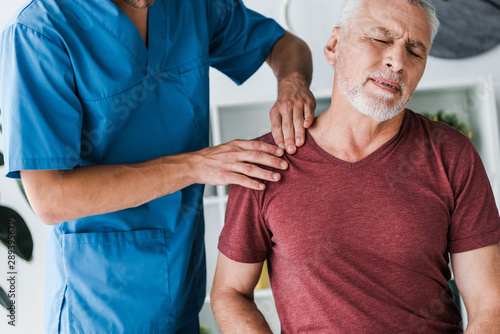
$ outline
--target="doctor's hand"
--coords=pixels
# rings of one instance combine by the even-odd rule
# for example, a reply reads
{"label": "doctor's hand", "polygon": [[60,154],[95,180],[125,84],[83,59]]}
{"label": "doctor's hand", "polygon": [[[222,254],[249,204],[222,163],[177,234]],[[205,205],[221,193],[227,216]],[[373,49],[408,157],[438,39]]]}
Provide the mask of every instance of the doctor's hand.
{"label": "doctor's hand", "polygon": [[272,69],[278,81],[278,97],[276,102],[270,112],[271,125],[273,138],[276,144],[291,154],[296,153],[296,147],[302,146],[305,141],[305,129],[311,126],[314,120],[314,111],[316,107],[316,102],[314,97],[309,89],[312,79],[312,74],[313,68],[311,51],[305,42],[291,33],[287,31],[274,45],[266,61]]}
{"label": "doctor's hand", "polygon": [[282,149],[276,146],[259,141],[235,140],[228,143],[208,148],[192,153],[193,159],[193,168],[195,172],[196,183],[215,185],[222,185],[237,184],[249,188],[257,190],[263,190],[266,186],[256,179],[274,182],[279,181],[282,176],[278,173],[256,166],[260,165],[274,168],[280,170],[284,170],[288,168],[287,162],[280,158],[285,153]]}
{"label": "doctor's hand", "polygon": [[278,99],[270,111],[271,126],[273,138],[278,146],[284,149],[291,154],[295,153],[296,149],[304,144],[305,138],[305,129],[311,126],[314,120],[314,113],[316,106],[315,97],[309,89],[307,84],[298,78],[282,79],[279,84],[278,89]]}

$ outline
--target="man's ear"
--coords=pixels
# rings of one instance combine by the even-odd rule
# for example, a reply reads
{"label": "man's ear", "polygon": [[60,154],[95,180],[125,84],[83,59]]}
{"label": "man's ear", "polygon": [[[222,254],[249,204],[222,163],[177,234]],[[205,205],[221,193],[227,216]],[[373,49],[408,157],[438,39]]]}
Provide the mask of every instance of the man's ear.
{"label": "man's ear", "polygon": [[339,27],[335,27],[332,31],[332,32],[328,41],[325,47],[324,48],[324,54],[328,64],[332,66],[334,66],[336,63],[338,53],[337,49],[339,42],[342,37],[342,35]]}

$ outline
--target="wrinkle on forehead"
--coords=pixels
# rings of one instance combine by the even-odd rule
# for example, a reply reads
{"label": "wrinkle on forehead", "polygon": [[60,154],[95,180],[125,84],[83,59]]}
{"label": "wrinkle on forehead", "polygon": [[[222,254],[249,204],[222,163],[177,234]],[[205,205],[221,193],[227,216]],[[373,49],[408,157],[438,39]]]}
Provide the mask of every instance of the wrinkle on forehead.
{"label": "wrinkle on forehead", "polygon": [[400,0],[376,0],[371,1],[367,0],[364,4],[359,12],[355,17],[353,27],[360,27],[367,32],[370,29],[382,29],[377,33],[390,33],[392,38],[399,38],[406,33],[413,37],[408,39],[408,44],[418,48],[427,53],[428,49],[426,45],[430,45],[431,39],[431,30],[430,23],[424,9],[417,5]]}

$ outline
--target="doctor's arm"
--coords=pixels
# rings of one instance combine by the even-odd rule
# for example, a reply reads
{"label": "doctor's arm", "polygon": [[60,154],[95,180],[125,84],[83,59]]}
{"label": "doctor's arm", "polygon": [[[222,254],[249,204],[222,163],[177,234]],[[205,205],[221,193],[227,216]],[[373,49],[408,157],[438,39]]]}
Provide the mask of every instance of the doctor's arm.
{"label": "doctor's arm", "polygon": [[193,184],[204,184],[219,185],[238,184],[252,189],[263,190],[265,185],[257,179],[275,182],[280,179],[280,175],[255,165],[261,165],[283,170],[287,168],[287,163],[280,158],[284,151],[273,145],[258,141],[235,140],[231,142],[189,153],[162,157],[142,163],[77,167],[72,170],[29,170],[21,171],[21,177],[30,203],[38,217],[44,223],[50,225],[79,218],[112,212],[138,206],[150,201],[175,192]]}
{"label": "doctor's arm", "polygon": [[487,334],[500,333],[500,245],[493,245],[466,252],[460,253],[451,253],[452,266],[457,286],[464,301],[468,316],[468,325],[465,334]]}
{"label": "doctor's arm", "polygon": [[278,97],[276,102],[270,112],[272,135],[277,145],[291,153],[295,152],[297,146],[302,146],[305,139],[305,128],[308,128],[314,122],[314,113],[316,106],[315,98],[309,89],[311,83],[313,67],[312,64],[312,56],[309,48],[306,43],[299,38],[288,32],[285,32],[284,36],[277,41],[266,61],[273,70],[278,80]]}
{"label": "doctor's arm", "polygon": [[263,263],[240,263],[227,258],[223,253],[219,252],[215,276],[210,298],[211,298],[211,307],[218,325],[222,333],[268,334],[272,333],[264,317],[255,304],[253,296],[254,289],[260,277]]}

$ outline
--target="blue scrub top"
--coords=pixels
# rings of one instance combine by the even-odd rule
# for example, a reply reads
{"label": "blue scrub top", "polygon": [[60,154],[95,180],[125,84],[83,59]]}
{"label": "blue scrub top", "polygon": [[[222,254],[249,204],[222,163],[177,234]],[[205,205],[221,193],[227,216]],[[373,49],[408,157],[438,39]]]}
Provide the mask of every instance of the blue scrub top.
{"label": "blue scrub top", "polygon": [[[133,163],[204,148],[208,145],[209,89],[208,66],[217,68],[238,83],[242,83],[259,68],[284,30],[273,21],[245,8],[239,0],[156,0],[149,10],[149,50],[145,45],[135,25],[109,0],[35,0],[23,7],[6,26],[0,38],[0,91],[7,176],[17,178],[20,170],[70,170],[78,166]],[[172,333],[197,317],[206,293],[202,185],[193,185],[175,193],[127,210],[70,221],[53,226],[50,231],[47,252],[46,305],[45,328],[50,333]]]}

